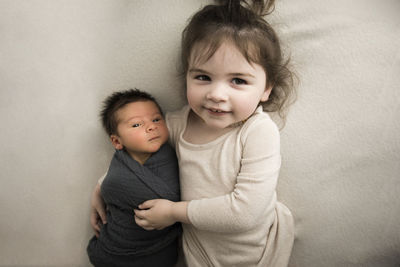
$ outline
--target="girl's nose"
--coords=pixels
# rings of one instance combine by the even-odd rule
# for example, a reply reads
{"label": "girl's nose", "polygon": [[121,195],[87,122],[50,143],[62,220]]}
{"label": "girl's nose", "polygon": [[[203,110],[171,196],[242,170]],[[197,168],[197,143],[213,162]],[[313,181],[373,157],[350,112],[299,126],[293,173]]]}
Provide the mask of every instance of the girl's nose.
{"label": "girl's nose", "polygon": [[228,98],[227,92],[224,84],[222,84],[218,83],[211,87],[206,96],[207,99],[212,101],[217,102],[226,101]]}

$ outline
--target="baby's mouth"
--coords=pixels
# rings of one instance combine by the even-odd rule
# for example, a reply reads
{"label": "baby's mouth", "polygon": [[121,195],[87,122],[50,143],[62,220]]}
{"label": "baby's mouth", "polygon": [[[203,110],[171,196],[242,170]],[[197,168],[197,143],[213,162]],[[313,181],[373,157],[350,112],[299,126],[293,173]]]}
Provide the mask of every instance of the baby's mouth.
{"label": "baby's mouth", "polygon": [[160,138],[160,136],[156,136],[151,138],[147,141],[151,141],[149,142],[156,140]]}

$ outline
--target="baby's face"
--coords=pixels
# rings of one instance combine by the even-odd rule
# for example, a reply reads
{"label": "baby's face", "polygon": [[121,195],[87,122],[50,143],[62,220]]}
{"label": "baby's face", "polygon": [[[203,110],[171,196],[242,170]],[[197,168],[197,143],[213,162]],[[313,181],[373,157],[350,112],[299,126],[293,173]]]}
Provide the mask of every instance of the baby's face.
{"label": "baby's face", "polygon": [[125,148],[126,150],[134,159],[143,164],[148,159],[152,153],[156,152],[168,139],[168,130],[165,121],[156,104],[152,101],[140,101],[136,102],[130,103],[117,111],[116,115],[118,123],[117,131],[119,135],[113,135],[111,138],[116,149],[120,149]]}

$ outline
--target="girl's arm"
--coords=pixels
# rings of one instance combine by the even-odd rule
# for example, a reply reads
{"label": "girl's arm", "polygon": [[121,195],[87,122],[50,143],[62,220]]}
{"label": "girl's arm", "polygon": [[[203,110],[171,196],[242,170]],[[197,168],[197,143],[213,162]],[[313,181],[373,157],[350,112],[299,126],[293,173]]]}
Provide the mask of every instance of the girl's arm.
{"label": "girl's arm", "polygon": [[197,229],[215,232],[230,233],[248,231],[261,224],[270,225],[275,221],[276,195],[276,187],[281,163],[280,150],[280,142],[279,131],[275,124],[268,118],[260,118],[250,123],[247,128],[243,130],[241,137],[242,149],[240,164],[240,169],[232,192],[218,197],[200,199],[190,201],[188,208],[188,218]]}
{"label": "girl's arm", "polygon": [[[162,229],[175,223],[176,222],[191,224],[187,215],[187,208],[188,202],[184,201],[178,202],[174,202],[164,199],[154,199],[146,201],[139,206],[140,210],[134,210],[136,223],[140,226],[147,230]],[[182,129],[181,121],[182,111],[177,112],[168,112],[165,117],[169,131],[169,142],[171,146],[175,148],[176,146],[177,137]]]}
{"label": "girl's arm", "polygon": [[175,202],[164,199],[153,199],[145,202],[139,206],[140,210],[134,210],[135,216],[135,220],[137,224],[147,230],[153,230],[155,229],[160,230],[177,222],[181,222],[183,223],[190,224],[189,218],[187,216],[187,208],[188,202],[185,201]]}
{"label": "girl's arm", "polygon": [[167,208],[162,208],[161,205],[165,200],[158,200],[150,205],[143,206],[143,208],[150,208],[150,210],[140,211],[136,211],[137,221],[138,225],[152,229],[160,229],[177,221],[193,224],[197,229],[219,232],[229,232],[246,231],[261,223],[271,224],[274,220],[274,212],[276,204],[276,194],[275,190],[279,173],[280,165],[280,147],[279,132],[275,124],[271,121],[260,120],[254,123],[246,130],[242,137],[243,150],[240,168],[233,191],[228,194],[216,197],[190,201],[185,203],[177,202],[176,205],[172,204],[166,204]]}
{"label": "girl's arm", "polygon": [[104,176],[100,178],[93,191],[91,197],[91,206],[90,219],[90,223],[97,237],[99,236],[101,225],[107,223],[106,218],[106,211],[105,204],[101,196],[101,190],[100,192],[101,183],[104,179],[105,175]]}

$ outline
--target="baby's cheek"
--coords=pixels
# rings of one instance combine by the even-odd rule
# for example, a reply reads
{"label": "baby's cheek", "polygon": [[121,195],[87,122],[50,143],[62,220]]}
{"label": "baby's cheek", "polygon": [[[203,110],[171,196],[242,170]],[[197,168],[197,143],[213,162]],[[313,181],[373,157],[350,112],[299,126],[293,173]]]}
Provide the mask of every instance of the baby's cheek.
{"label": "baby's cheek", "polygon": [[166,126],[162,129],[163,141],[166,142],[168,140],[169,134],[167,127]]}

